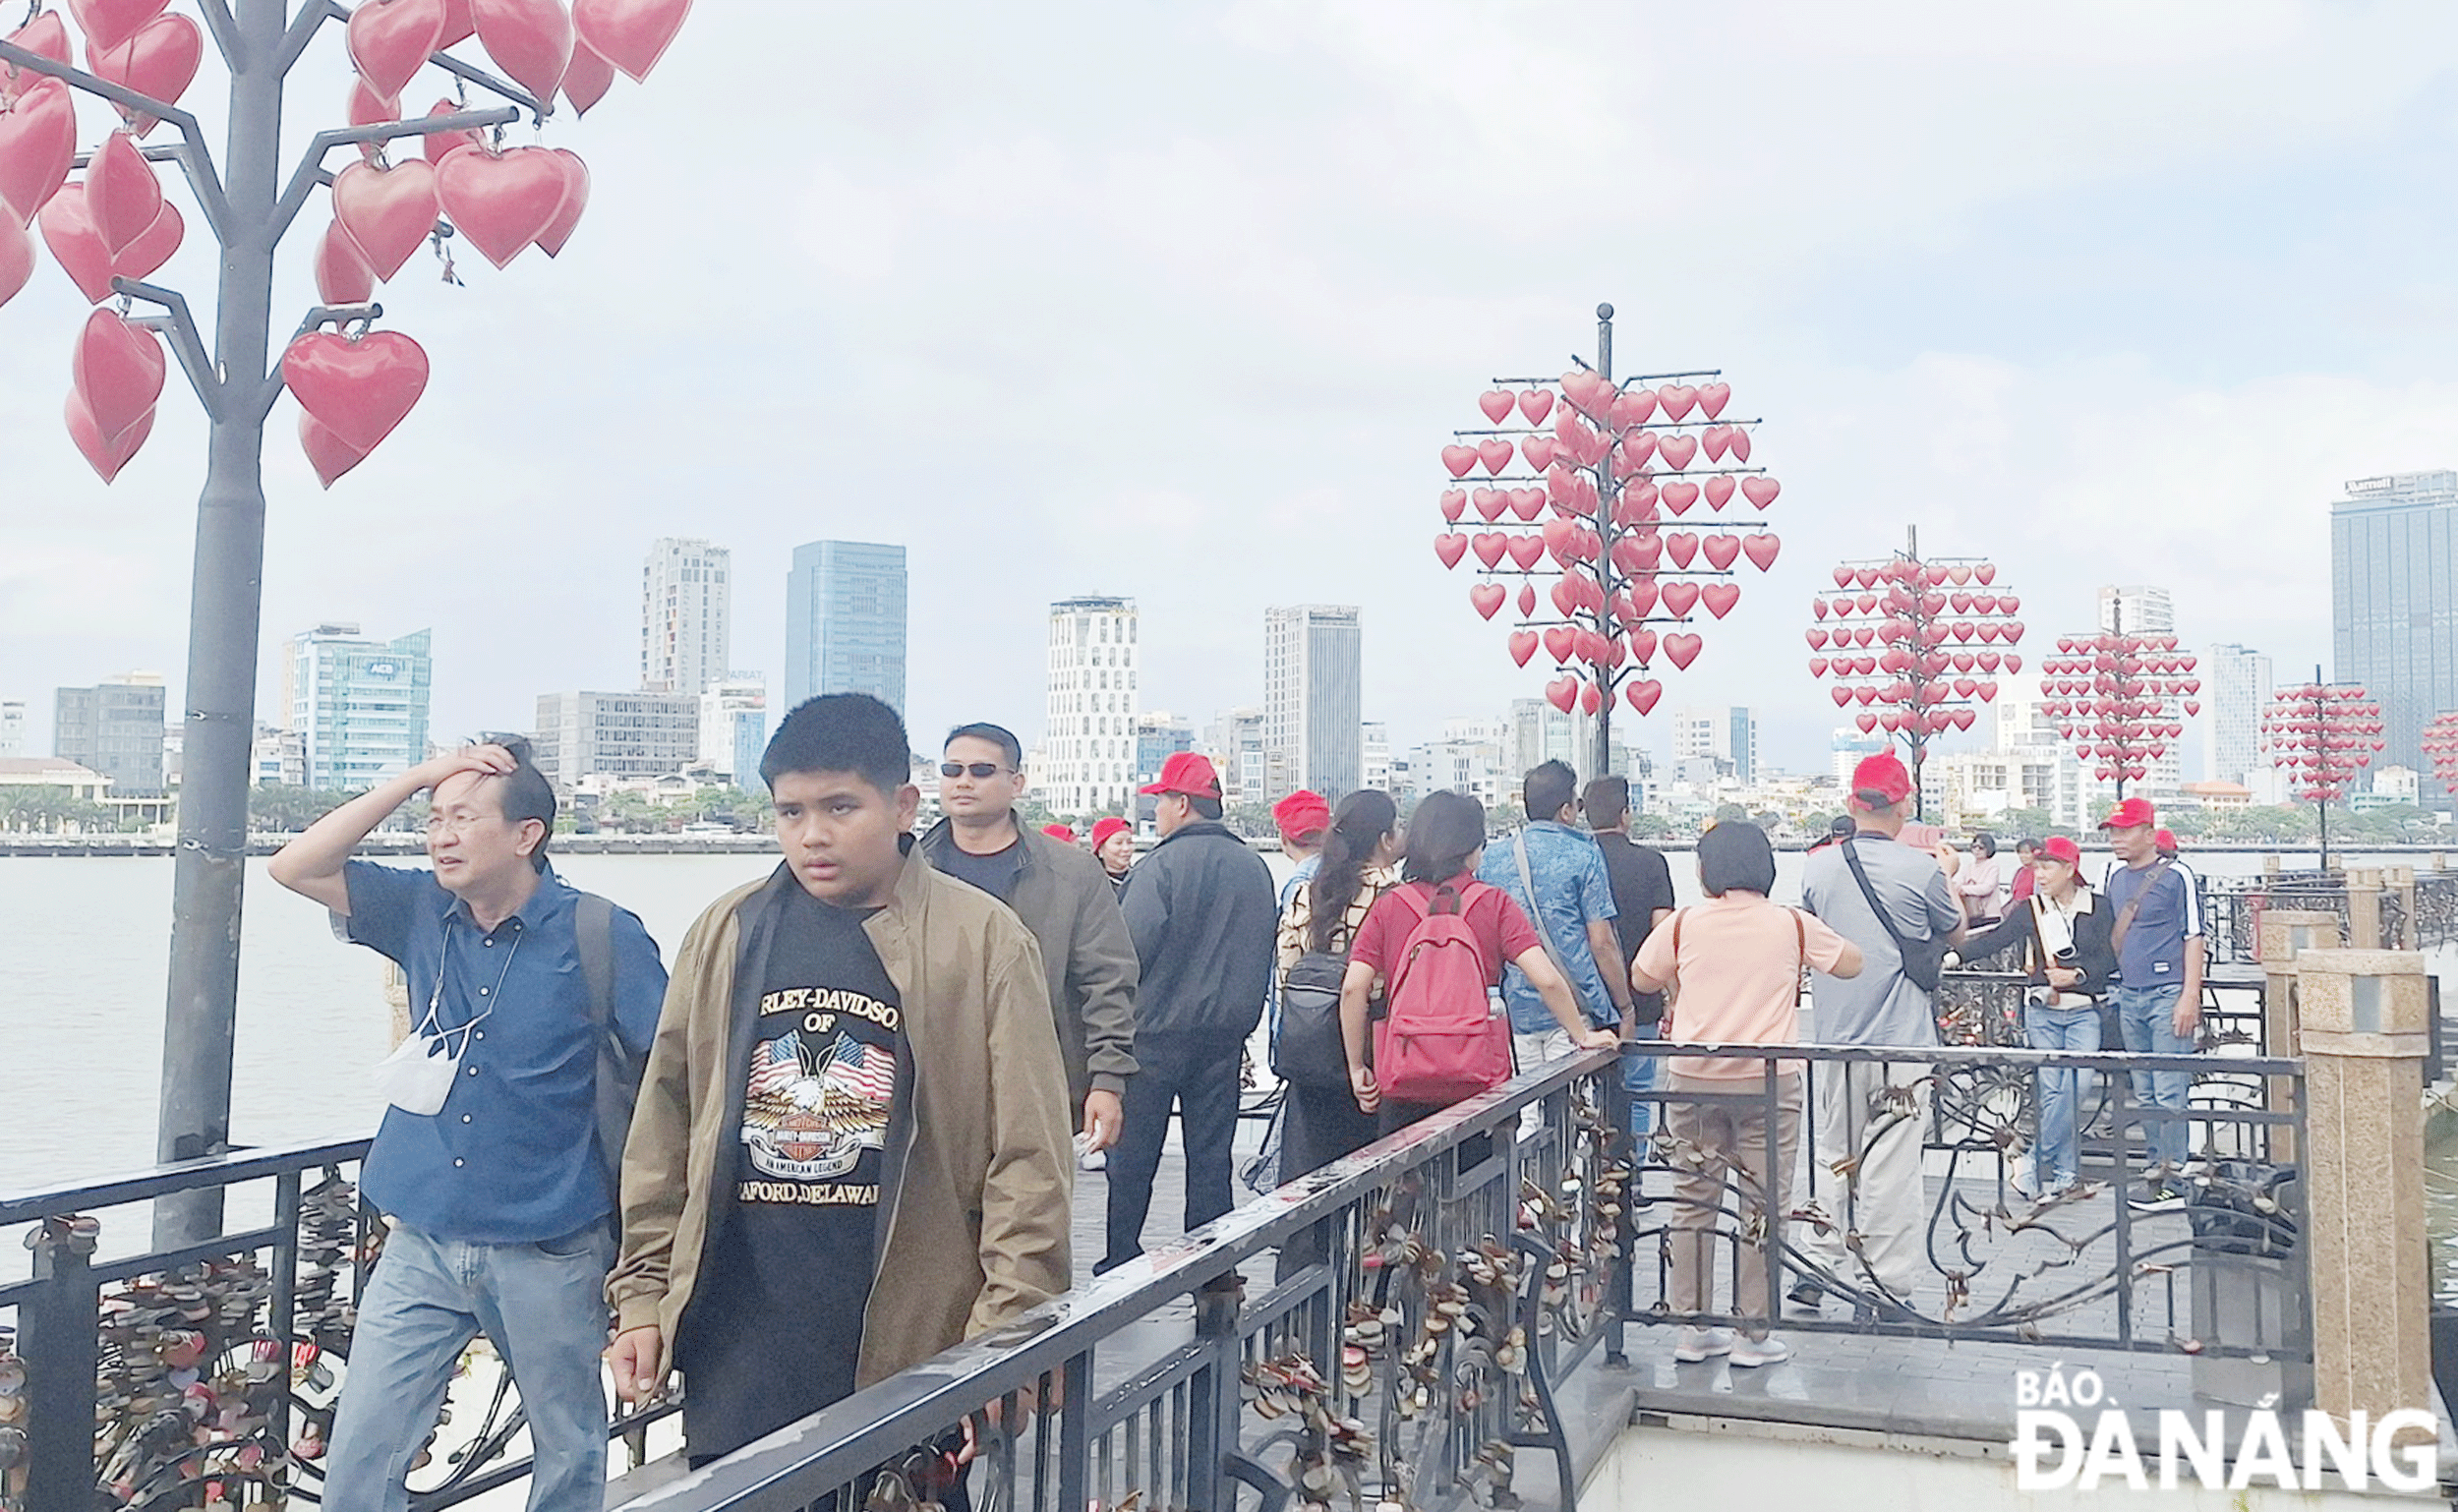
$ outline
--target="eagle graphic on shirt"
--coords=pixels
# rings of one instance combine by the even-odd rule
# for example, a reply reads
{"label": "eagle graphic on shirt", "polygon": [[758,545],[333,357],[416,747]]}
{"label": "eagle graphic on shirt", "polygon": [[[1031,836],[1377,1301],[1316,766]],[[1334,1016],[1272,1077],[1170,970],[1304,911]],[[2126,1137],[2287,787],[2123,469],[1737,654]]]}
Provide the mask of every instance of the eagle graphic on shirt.
{"label": "eagle graphic on shirt", "polygon": [[771,1179],[805,1182],[834,1180],[851,1172],[865,1150],[884,1148],[896,1072],[893,1052],[841,1031],[832,1042],[796,1029],[759,1044],[753,1051],[740,1134],[755,1170]]}

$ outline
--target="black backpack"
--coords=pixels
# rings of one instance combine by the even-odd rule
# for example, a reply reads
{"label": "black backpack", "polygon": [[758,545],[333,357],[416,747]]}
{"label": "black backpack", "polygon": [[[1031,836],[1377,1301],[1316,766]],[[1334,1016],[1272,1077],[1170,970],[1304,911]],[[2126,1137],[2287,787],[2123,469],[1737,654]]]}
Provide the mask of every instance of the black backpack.
{"label": "black backpack", "polygon": [[614,958],[611,935],[614,904],[602,896],[580,892],[575,904],[576,949],[590,995],[598,1052],[595,1077],[596,1146],[615,1201],[616,1223],[620,1221],[620,1174],[623,1151],[645,1069],[646,1050],[634,1051],[621,1039],[614,1011]]}
{"label": "black backpack", "polygon": [[1348,1086],[1347,1058],[1340,1021],[1341,986],[1347,967],[1347,955],[1309,951],[1294,963],[1280,985],[1278,1032],[1272,1047],[1272,1069],[1285,1080],[1299,1085]]}

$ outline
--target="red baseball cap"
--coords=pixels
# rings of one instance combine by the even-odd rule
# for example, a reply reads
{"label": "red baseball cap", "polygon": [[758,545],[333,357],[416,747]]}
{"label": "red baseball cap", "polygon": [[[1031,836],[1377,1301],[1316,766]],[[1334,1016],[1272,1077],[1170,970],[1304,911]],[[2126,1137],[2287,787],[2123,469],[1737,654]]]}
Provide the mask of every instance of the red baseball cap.
{"label": "red baseball cap", "polygon": [[2044,841],[2040,847],[2041,855],[2071,866],[2079,866],[2080,854],[2078,845],[2075,840],[2064,836],[2053,836]]}
{"label": "red baseball cap", "polygon": [[1071,826],[1063,823],[1051,823],[1043,827],[1043,835],[1069,844],[1077,843],[1078,836]]}
{"label": "red baseball cap", "polygon": [[2163,827],[2156,831],[2154,838],[2155,848],[2161,851],[2172,852],[2181,849],[2173,832]]}
{"label": "red baseball cap", "polygon": [[1913,791],[1910,775],[1899,757],[1889,751],[1865,757],[1855,766],[1851,780],[1851,799],[1853,806],[1863,809],[1890,808],[1908,801]]}
{"label": "red baseball cap", "polygon": [[1091,832],[1091,845],[1096,851],[1115,834],[1131,832],[1132,827],[1127,820],[1116,816],[1105,816],[1094,823]]}
{"label": "red baseball cap", "polygon": [[2131,797],[2123,800],[2098,824],[2099,829],[2128,829],[2149,827],[2155,825],[2155,809],[2146,798]]}
{"label": "red baseball cap", "polygon": [[1216,771],[1208,758],[1198,752],[1180,751],[1167,756],[1158,781],[1141,787],[1139,791],[1146,796],[1173,793],[1220,800],[1221,790]]}
{"label": "red baseball cap", "polygon": [[1311,790],[1300,789],[1287,795],[1272,806],[1272,816],[1284,842],[1306,843],[1311,839],[1317,839],[1329,828],[1331,816],[1328,804],[1322,796]]}

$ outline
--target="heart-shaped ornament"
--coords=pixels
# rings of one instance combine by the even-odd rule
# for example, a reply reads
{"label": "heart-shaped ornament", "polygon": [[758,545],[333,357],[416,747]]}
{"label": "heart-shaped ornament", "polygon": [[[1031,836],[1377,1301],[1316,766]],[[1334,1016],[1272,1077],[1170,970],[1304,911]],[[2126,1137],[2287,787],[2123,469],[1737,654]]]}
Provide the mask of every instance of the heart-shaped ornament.
{"label": "heart-shaped ornament", "polygon": [[1434,539],[1434,552],[1446,568],[1455,568],[1465,555],[1469,545],[1467,535],[1453,532],[1439,535]]}
{"label": "heart-shaped ornament", "polygon": [[[83,182],[67,185],[42,208],[39,218],[42,237],[57,262],[91,304],[99,304],[111,296],[114,260],[86,214]],[[9,217],[0,216],[0,220],[15,225]]]}
{"label": "heart-shaped ornament", "polygon": [[1677,580],[1662,585],[1660,601],[1667,613],[1675,618],[1684,618],[1699,602],[1700,590],[1696,584],[1685,580]]}
{"label": "heart-shaped ornament", "polygon": [[1444,490],[1439,497],[1439,508],[1445,520],[1455,523],[1460,520],[1467,504],[1467,494],[1465,491],[1457,489]]}
{"label": "heart-shaped ornament", "polygon": [[[634,81],[644,81],[678,33],[688,14],[691,0],[573,0],[572,21],[579,42],[603,56]],[[1512,398],[1506,391],[1495,391],[1501,394],[1503,414],[1507,414]],[[1503,416],[1488,410],[1490,418],[1498,424]]]}
{"label": "heart-shaped ornament", "polygon": [[73,443],[106,485],[111,483],[142,446],[149,435],[154,413],[149,410],[111,441],[104,440],[81,398],[73,390],[64,404],[64,420]]}
{"label": "heart-shaped ornament", "polygon": [[529,145],[496,153],[484,150],[451,153],[436,168],[438,204],[456,229],[498,268],[505,266],[553,225],[574,184],[565,163],[551,149]]}
{"label": "heart-shaped ornament", "polygon": [[1545,552],[1545,543],[1541,537],[1532,534],[1512,537],[1507,546],[1508,553],[1513,562],[1523,570],[1533,569],[1542,558]]}
{"label": "heart-shaped ornament", "polygon": [[353,240],[337,223],[329,224],[319,240],[314,268],[320,301],[329,308],[365,304],[374,298],[375,273]]}
{"label": "heart-shaped ornament", "polygon": [[21,227],[29,224],[64,183],[76,153],[76,124],[71,87],[57,79],[44,78],[25,87],[9,111],[0,114],[0,206],[16,216]]}
{"label": "heart-shaped ornament", "polygon": [[[485,139],[482,133],[472,128],[450,131],[423,133],[420,139],[421,153],[430,164],[439,164],[447,154],[465,147],[484,147]],[[459,113],[463,107],[457,102],[449,98],[438,100],[426,114],[430,118]]]}
{"label": "heart-shaped ornament", "polygon": [[0,215],[0,306],[5,306],[25,285],[30,277],[36,262],[32,237],[10,217]]}
{"label": "heart-shaped ornament", "polygon": [[1728,402],[1730,395],[1729,385],[1721,381],[1714,381],[1698,386],[1696,396],[1699,408],[1708,419],[1714,420],[1720,417]]}
{"label": "heart-shaped ornament", "polygon": [[1454,479],[1463,478],[1478,464],[1478,453],[1473,446],[1452,444],[1441,447],[1441,458],[1446,469]]}
{"label": "heart-shaped ornament", "polygon": [[1549,388],[1530,388],[1521,392],[1517,399],[1517,407],[1523,419],[1531,425],[1543,424],[1555,403],[1555,394]]}
{"label": "heart-shaped ornament", "polygon": [[86,38],[88,50],[99,49],[107,51],[121,45],[166,9],[169,0],[67,0],[68,8]]}
{"label": "heart-shaped ornament", "polygon": [[302,449],[323,488],[328,490],[334,481],[351,470],[369,455],[369,449],[353,446],[303,410],[299,417],[298,430]]}
{"label": "heart-shaped ornament", "polygon": [[1774,478],[1760,475],[1743,478],[1740,484],[1741,493],[1754,506],[1764,509],[1774,501],[1781,492],[1780,483]]}
{"label": "heart-shaped ornament", "polygon": [[1702,551],[1709,563],[1719,571],[1729,569],[1740,553],[1741,544],[1739,537],[1722,533],[1706,537],[1702,544]]}
{"label": "heart-shaped ornament", "polygon": [[552,99],[567,68],[574,44],[573,23],[558,0],[471,0],[471,11],[478,40],[506,76],[543,103]]}
{"label": "heart-shaped ornament", "polygon": [[1565,674],[1549,682],[1546,687],[1546,697],[1559,711],[1567,715],[1579,700],[1581,680],[1574,675]]}
{"label": "heart-shaped ornament", "polygon": [[432,54],[440,49],[446,23],[445,0],[363,0],[351,11],[345,33],[346,51],[367,88],[379,98],[396,99]]}
{"label": "heart-shaped ornament", "polygon": [[1664,635],[1662,642],[1664,653],[1676,669],[1686,670],[1697,658],[1703,646],[1703,638],[1694,634],[1676,632]]}
{"label": "heart-shaped ornament", "polygon": [[1489,568],[1496,567],[1505,554],[1511,538],[1500,531],[1475,534],[1470,540],[1471,552]]}
{"label": "heart-shaped ornament", "polygon": [[588,45],[584,39],[577,38],[559,87],[566,101],[583,117],[610,92],[616,75],[615,67]]}
{"label": "heart-shaped ornament", "polygon": [[[400,120],[402,115],[398,96],[379,96],[369,86],[364,77],[354,77],[347,104],[347,119],[352,127],[379,125]],[[361,144],[361,153],[372,156],[380,150],[378,143]]]}
{"label": "heart-shaped ornament", "polygon": [[1634,679],[1624,685],[1624,697],[1632,709],[1641,716],[1649,714],[1662,698],[1664,689],[1660,681],[1653,679]]}
{"label": "heart-shaped ornament", "polygon": [[589,198],[590,181],[586,165],[579,155],[568,148],[551,148],[551,155],[562,165],[566,182],[565,196],[555,216],[536,238],[536,245],[551,259],[558,256],[585,209]]}
{"label": "heart-shaped ornament", "polygon": [[1503,604],[1505,593],[1501,585],[1487,582],[1474,585],[1470,592],[1471,602],[1483,618],[1491,619]]}
{"label": "heart-shaped ornament", "polygon": [[73,363],[73,390],[94,423],[96,435],[107,446],[149,416],[162,390],[168,366],[159,339],[150,331],[141,330],[114,312],[97,309],[89,314],[77,341]]}
{"label": "heart-shaped ornament", "polygon": [[[1510,415],[1514,407],[1515,397],[1510,391],[1497,389],[1485,392],[1479,399],[1479,408],[1490,423],[1499,425]],[[584,0],[576,0],[575,11],[576,25],[579,19],[579,6]]]}
{"label": "heart-shaped ornament", "polygon": [[1536,632],[1523,629],[1512,632],[1508,639],[1509,653],[1517,666],[1525,668],[1534,655],[1540,644],[1540,637]]}
{"label": "heart-shaped ornament", "polygon": [[1700,602],[1715,617],[1722,618],[1736,605],[1741,593],[1739,584],[1728,582],[1718,582],[1707,585],[1700,590]]}
{"label": "heart-shaped ornament", "polygon": [[1780,552],[1782,542],[1776,534],[1769,532],[1762,532],[1743,538],[1742,551],[1762,572],[1772,567]]}
{"label": "heart-shaped ornament", "polygon": [[[10,43],[62,64],[72,62],[71,44],[67,28],[58,11],[44,10],[7,36]],[[38,80],[49,77],[12,64],[0,64],[0,103],[12,101]]]}
{"label": "heart-shaped ornament", "polygon": [[304,410],[349,444],[371,451],[404,419],[420,397],[429,378],[429,360],[421,347],[409,336],[393,331],[372,332],[354,340],[320,330],[294,339],[283,355],[281,369],[285,382]]}
{"label": "heart-shaped ornament", "polygon": [[1557,663],[1566,663],[1572,659],[1576,649],[1577,629],[1568,625],[1554,625],[1547,628],[1542,637],[1542,642],[1549,656]]}
{"label": "heart-shaped ornament", "polygon": [[[197,74],[203,55],[203,35],[196,22],[183,15],[167,14],[154,17],[118,46],[95,53],[89,49],[89,70],[97,77],[164,103],[176,104]],[[114,105],[140,138],[159,124],[156,117]]]}
{"label": "heart-shaped ornament", "polygon": [[1674,532],[1664,537],[1664,550],[1678,568],[1686,570],[1696,556],[1699,547],[1699,538],[1690,532]]}
{"label": "heart-shaped ornament", "polygon": [[333,215],[380,280],[388,281],[434,231],[438,211],[437,167],[423,159],[409,159],[385,169],[364,162],[349,164],[335,178],[331,192]]}
{"label": "heart-shaped ornament", "polygon": [[1663,436],[1657,447],[1657,455],[1669,467],[1676,471],[1684,470],[1695,459],[1698,449],[1697,437],[1685,434],[1675,434]]}
{"label": "heart-shaped ornament", "polygon": [[1579,695],[1579,704],[1582,712],[1591,717],[1597,714],[1603,705],[1604,696],[1598,683],[1589,682],[1582,685]]}

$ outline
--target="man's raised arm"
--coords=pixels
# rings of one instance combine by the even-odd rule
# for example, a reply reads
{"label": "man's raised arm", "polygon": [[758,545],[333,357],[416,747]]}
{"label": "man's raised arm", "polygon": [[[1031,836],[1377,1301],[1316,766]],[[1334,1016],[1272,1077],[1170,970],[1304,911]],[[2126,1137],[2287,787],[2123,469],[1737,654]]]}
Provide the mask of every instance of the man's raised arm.
{"label": "man's raised arm", "polygon": [[344,867],[357,845],[388,816],[415,795],[464,771],[501,777],[517,766],[509,752],[497,745],[475,745],[422,764],[345,802],[321,818],[269,859],[268,873],[275,882],[346,917],[350,910]]}

